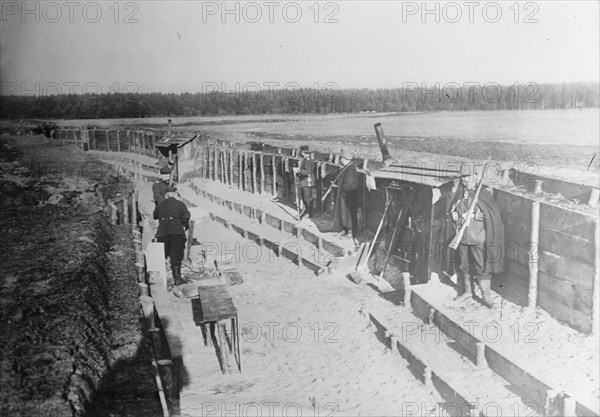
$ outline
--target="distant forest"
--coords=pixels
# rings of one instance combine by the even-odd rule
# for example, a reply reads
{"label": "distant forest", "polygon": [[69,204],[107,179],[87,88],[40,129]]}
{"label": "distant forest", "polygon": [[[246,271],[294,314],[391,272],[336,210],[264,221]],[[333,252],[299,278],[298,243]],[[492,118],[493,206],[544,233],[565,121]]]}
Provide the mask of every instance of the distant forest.
{"label": "distant forest", "polygon": [[32,96],[24,95],[3,95],[0,101],[0,116],[5,119],[77,119],[167,117],[174,116],[218,116],[222,115],[331,113],[384,112],[420,112],[443,111],[544,109],[560,109],[600,107],[599,83],[534,84],[530,83],[522,85],[502,86],[495,84],[484,86],[427,86],[423,88],[414,83],[403,88],[377,89],[276,89],[262,91],[256,88],[249,88],[244,91],[223,93],[219,92],[170,94],[160,93],[117,93],[101,94]]}

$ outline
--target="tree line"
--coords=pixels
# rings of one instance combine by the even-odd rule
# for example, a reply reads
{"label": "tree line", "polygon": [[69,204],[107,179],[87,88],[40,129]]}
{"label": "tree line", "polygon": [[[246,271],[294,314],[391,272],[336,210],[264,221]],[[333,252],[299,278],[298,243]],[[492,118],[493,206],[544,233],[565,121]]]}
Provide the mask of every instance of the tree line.
{"label": "tree line", "polygon": [[234,115],[261,114],[347,113],[366,112],[420,112],[443,111],[496,110],[593,108],[600,107],[599,83],[526,84],[503,86],[491,83],[485,85],[475,84],[419,85],[415,83],[405,83],[402,88],[372,89],[342,89],[332,88],[331,82],[326,89],[301,88],[261,91],[255,88],[235,92],[183,93],[124,93],[51,95],[47,96],[3,95],[0,101],[0,116],[6,119],[80,119]]}

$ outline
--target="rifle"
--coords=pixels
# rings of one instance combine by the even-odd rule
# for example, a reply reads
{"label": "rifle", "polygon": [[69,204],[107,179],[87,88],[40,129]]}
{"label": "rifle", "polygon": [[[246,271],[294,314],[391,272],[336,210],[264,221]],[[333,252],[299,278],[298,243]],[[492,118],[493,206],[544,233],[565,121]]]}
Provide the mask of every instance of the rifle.
{"label": "rifle", "polygon": [[470,224],[472,216],[476,206],[481,189],[483,185],[483,181],[485,172],[487,167],[491,160],[491,155],[487,161],[483,169],[482,174],[480,179],[472,202],[464,218],[462,223],[457,232],[455,236],[450,243],[449,247],[453,249],[457,249],[466,229]]}
{"label": "rifle", "polygon": [[340,177],[343,172],[349,164],[345,166],[344,166],[333,181],[332,182],[328,188],[325,194],[322,196],[321,201],[323,202],[325,201],[327,197],[336,185],[336,183]]}

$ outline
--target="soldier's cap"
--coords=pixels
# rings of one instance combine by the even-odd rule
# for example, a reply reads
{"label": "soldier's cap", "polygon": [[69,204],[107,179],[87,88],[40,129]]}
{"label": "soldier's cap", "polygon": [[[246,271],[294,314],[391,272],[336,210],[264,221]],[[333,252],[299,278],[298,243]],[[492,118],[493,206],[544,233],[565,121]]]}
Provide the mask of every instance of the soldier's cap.
{"label": "soldier's cap", "polygon": [[160,168],[160,174],[164,175],[166,174],[170,174],[171,170],[168,166],[164,166]]}
{"label": "soldier's cap", "polygon": [[166,187],[165,193],[177,193],[177,189],[174,187],[168,187],[167,189]]}
{"label": "soldier's cap", "polygon": [[308,152],[309,150],[309,146],[307,145],[304,145],[300,146],[300,151],[303,152]]}

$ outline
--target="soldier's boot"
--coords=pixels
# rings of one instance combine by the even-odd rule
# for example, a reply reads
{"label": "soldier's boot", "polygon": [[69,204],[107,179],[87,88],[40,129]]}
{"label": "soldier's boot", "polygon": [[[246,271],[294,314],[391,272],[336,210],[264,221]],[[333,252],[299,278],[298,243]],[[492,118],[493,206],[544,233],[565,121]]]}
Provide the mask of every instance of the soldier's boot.
{"label": "soldier's boot", "polygon": [[458,272],[457,277],[457,295],[454,299],[454,301],[460,302],[471,298],[472,293],[466,290],[472,291],[472,280],[470,276],[461,272]]}
{"label": "soldier's boot", "polygon": [[307,205],[306,211],[308,215],[309,218],[313,218],[314,201],[310,201]]}
{"label": "soldier's boot", "polygon": [[479,286],[481,290],[482,294],[482,301],[483,305],[489,308],[493,308],[494,307],[494,303],[491,297],[491,280],[489,279],[485,279],[483,280],[479,280]]}
{"label": "soldier's boot", "polygon": [[175,286],[175,285],[174,281],[172,277],[168,277],[167,280],[167,289],[168,291],[172,291]]}
{"label": "soldier's boot", "polygon": [[175,285],[180,285],[185,283],[186,282],[182,279],[181,272],[181,265],[175,266],[176,265],[172,265],[172,270],[174,282]]}

